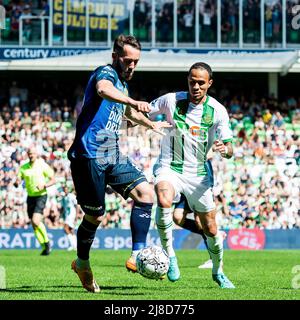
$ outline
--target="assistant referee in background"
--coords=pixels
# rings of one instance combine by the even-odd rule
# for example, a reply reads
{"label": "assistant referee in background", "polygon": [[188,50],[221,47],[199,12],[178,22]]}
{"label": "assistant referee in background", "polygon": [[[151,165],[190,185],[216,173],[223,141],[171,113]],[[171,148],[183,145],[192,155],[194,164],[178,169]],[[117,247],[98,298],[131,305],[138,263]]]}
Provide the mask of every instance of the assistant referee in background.
{"label": "assistant referee in background", "polygon": [[29,161],[21,166],[18,173],[17,186],[23,179],[25,182],[25,186],[28,194],[27,201],[27,208],[28,216],[31,222],[36,237],[43,249],[41,255],[50,255],[50,245],[45,225],[42,221],[44,209],[47,201],[47,188],[55,184],[54,172],[52,169],[42,158],[38,157],[37,150],[34,148],[30,148],[27,153]]}

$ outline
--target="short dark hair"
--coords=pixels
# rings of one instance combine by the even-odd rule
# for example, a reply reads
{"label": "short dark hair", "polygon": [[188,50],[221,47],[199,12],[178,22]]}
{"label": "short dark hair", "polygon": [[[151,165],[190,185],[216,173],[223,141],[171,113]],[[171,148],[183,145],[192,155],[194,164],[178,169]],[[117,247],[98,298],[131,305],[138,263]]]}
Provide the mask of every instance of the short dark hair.
{"label": "short dark hair", "polygon": [[213,76],[213,73],[211,67],[207,64],[203,62],[196,62],[198,63],[194,63],[190,68],[188,74],[190,74],[193,69],[199,69],[206,70],[208,72],[209,76],[209,80],[211,80]]}
{"label": "short dark hair", "polygon": [[124,47],[125,45],[129,45],[136,49],[141,50],[141,45],[138,39],[137,39],[133,36],[129,35],[125,35],[121,34],[115,39],[113,47],[113,51],[119,55],[122,56],[124,53]]}

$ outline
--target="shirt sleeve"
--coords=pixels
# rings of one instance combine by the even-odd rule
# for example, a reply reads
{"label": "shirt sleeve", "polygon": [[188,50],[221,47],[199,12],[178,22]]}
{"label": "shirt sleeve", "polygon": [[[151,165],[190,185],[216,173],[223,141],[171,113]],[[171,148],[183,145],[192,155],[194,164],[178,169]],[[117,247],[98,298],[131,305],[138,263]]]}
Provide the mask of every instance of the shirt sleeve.
{"label": "shirt sleeve", "polygon": [[116,71],[109,65],[106,66],[102,68],[100,68],[95,71],[96,72],[96,76],[95,77],[97,82],[101,80],[108,80],[112,82],[115,85],[118,79]]}
{"label": "shirt sleeve", "polygon": [[165,95],[160,97],[154,100],[150,103],[150,107],[149,118],[151,121],[156,120],[158,115],[166,114],[165,113],[168,106],[168,94]]}
{"label": "shirt sleeve", "polygon": [[19,179],[23,179],[23,175],[22,168],[21,166],[18,171],[17,176]]}
{"label": "shirt sleeve", "polygon": [[217,139],[221,140],[224,143],[228,142],[232,142],[233,136],[229,120],[229,117],[225,107],[223,107],[219,115],[219,119],[217,129]]}
{"label": "shirt sleeve", "polygon": [[43,174],[46,178],[50,179],[54,176],[54,172],[52,168],[45,162],[43,162]]}

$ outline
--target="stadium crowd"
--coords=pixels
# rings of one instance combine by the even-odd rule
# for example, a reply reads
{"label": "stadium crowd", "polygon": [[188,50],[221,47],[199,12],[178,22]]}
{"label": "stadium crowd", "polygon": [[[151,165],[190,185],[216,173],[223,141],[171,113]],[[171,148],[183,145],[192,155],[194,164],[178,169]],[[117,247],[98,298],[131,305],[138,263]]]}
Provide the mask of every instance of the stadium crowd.
{"label": "stadium crowd", "polygon": [[[222,160],[218,154],[212,153],[215,183],[214,192],[217,200],[218,212],[218,222],[221,228],[230,229],[242,227],[251,228],[257,227],[268,229],[291,229],[300,227],[299,199],[300,127],[300,101],[291,96],[282,103],[273,97],[264,98],[252,97],[246,98],[242,95],[231,96],[225,86],[216,96],[228,109],[234,134],[234,156],[232,160]],[[42,157],[54,170],[57,183],[48,189],[48,197],[45,213],[45,222],[48,228],[63,228],[64,186],[68,186],[69,192],[74,192],[67,156],[67,151],[73,139],[76,117],[80,110],[83,94],[82,88],[78,88],[74,91],[76,95],[72,102],[65,99],[44,98],[39,97],[30,102],[26,88],[20,88],[15,82],[10,85],[7,98],[0,94],[0,228],[29,228],[29,221],[26,211],[26,193],[23,185],[14,184],[20,164],[27,160],[26,150],[35,144]],[[150,181],[152,180],[152,168],[159,153],[160,136],[139,126],[128,128],[124,127],[120,140],[121,150],[125,153],[143,170]],[[103,220],[102,228],[129,228],[130,214],[132,204],[130,199],[126,201],[116,194],[112,189],[108,188],[106,200],[106,215]],[[82,212],[78,210],[78,224],[82,216]],[[152,227],[155,227],[153,214]]]}
{"label": "stadium crowd", "polygon": [[[33,0],[0,0],[0,5],[6,9],[6,28],[2,32],[1,37],[3,42],[10,43],[19,41],[19,32],[20,18],[23,18],[23,42],[27,44],[33,42],[40,41],[40,21],[31,17],[49,16],[49,1]],[[282,34],[282,0],[265,0],[264,16],[265,26],[265,40],[269,47],[275,47],[281,42]],[[195,39],[196,10],[195,1],[187,0],[177,0],[177,11],[178,43],[193,43]],[[217,39],[217,0],[199,0],[199,41],[203,43],[215,43]],[[237,43],[239,35],[239,0],[221,0],[221,31],[222,43]],[[156,0],[155,7],[157,33],[156,37],[159,43],[168,43],[173,42],[173,25],[174,5],[173,0]],[[261,14],[260,0],[243,0],[243,11],[244,43],[260,43],[260,26],[259,22]],[[151,30],[152,0],[135,0],[133,8],[134,30],[140,41],[151,42]],[[294,16],[292,9],[295,5],[299,5],[299,0],[286,0],[286,31],[288,43],[300,43],[299,33],[292,27],[292,20]],[[74,41],[82,41],[82,32],[73,33],[68,35]],[[125,18],[118,24],[129,27],[129,18]],[[91,30],[91,40],[93,40],[93,30]],[[57,36],[62,32],[57,30]],[[44,27],[47,29],[47,22]]]}

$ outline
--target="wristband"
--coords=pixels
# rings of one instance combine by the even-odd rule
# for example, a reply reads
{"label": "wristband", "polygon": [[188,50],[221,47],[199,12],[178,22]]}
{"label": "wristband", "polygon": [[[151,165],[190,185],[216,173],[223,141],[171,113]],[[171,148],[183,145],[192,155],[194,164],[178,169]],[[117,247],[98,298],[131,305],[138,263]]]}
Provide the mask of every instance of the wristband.
{"label": "wristband", "polygon": [[228,154],[228,148],[229,147],[225,146],[225,150],[224,151],[226,157]]}

